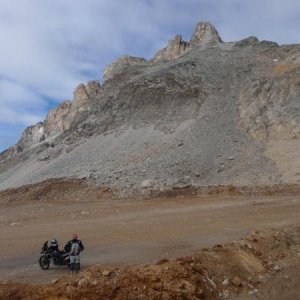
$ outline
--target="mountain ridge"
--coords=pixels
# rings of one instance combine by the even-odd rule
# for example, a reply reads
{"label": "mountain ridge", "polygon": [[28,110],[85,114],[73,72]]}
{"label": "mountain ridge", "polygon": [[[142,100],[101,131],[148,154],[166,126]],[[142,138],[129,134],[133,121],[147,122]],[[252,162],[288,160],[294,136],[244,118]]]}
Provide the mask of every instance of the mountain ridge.
{"label": "mountain ridge", "polygon": [[[154,189],[162,190],[176,186],[219,184],[271,184],[285,182],[297,182],[300,178],[299,154],[298,156],[300,129],[299,95],[300,45],[280,45],[273,42],[259,41],[254,37],[231,43],[224,43],[211,23],[199,22],[189,42],[183,41],[181,36],[177,36],[172,40],[150,60],[125,56],[105,68],[103,85],[93,80],[75,88],[73,100],[64,102],[48,113],[46,120],[26,129],[18,143],[0,154],[0,175],[1,189],[39,181],[47,178],[66,177],[86,178],[94,184],[105,184],[127,192],[138,187],[146,193]],[[286,160],[295,162],[287,167],[282,158],[282,153],[290,152]],[[292,143],[294,151],[288,151]]]}

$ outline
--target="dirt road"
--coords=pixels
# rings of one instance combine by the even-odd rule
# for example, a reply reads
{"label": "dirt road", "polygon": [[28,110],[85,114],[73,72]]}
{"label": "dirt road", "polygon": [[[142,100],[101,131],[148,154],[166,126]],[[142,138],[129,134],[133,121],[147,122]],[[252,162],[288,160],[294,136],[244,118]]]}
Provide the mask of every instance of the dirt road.
{"label": "dirt road", "polygon": [[96,264],[123,265],[142,263],[153,263],[163,258],[172,258],[193,253],[198,249],[211,246],[216,243],[238,239],[254,229],[262,229],[299,224],[300,208],[300,196],[240,197],[242,196],[228,197],[205,196],[207,197],[179,197],[172,199],[157,199],[134,201],[122,201],[118,200],[102,201],[74,201],[69,203],[57,201],[29,202],[21,204],[11,203],[0,206],[0,228],[1,244],[0,279],[31,283],[39,283],[48,282],[66,273],[66,269],[62,267],[52,267],[47,271],[42,271],[37,263],[41,246],[46,239],[57,238],[62,246],[71,236],[76,231],[87,249],[82,254],[82,268]]}

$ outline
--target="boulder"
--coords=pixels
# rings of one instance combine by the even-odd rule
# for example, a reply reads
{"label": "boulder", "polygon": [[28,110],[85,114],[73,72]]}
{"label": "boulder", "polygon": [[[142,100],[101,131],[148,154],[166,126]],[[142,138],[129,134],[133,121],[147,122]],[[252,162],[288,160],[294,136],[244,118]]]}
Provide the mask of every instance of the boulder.
{"label": "boulder", "polygon": [[175,183],[174,182],[173,188],[175,189],[179,189],[186,188],[192,186],[192,178],[189,176],[185,176],[181,178]]}

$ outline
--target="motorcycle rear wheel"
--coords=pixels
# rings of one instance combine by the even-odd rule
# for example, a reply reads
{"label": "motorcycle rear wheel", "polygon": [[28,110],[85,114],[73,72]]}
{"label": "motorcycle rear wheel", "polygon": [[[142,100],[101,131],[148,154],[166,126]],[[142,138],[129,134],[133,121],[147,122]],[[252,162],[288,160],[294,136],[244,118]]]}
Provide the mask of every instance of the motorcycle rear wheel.
{"label": "motorcycle rear wheel", "polygon": [[41,269],[45,270],[49,269],[50,264],[50,260],[44,255],[42,255],[39,259],[39,264],[41,268]]}

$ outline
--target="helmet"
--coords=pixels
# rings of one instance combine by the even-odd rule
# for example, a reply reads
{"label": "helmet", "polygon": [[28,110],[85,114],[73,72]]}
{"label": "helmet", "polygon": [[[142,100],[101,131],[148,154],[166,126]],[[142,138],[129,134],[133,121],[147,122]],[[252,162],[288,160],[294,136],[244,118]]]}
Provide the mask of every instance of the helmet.
{"label": "helmet", "polygon": [[56,239],[52,239],[51,242],[51,246],[57,246],[58,244],[57,240]]}

